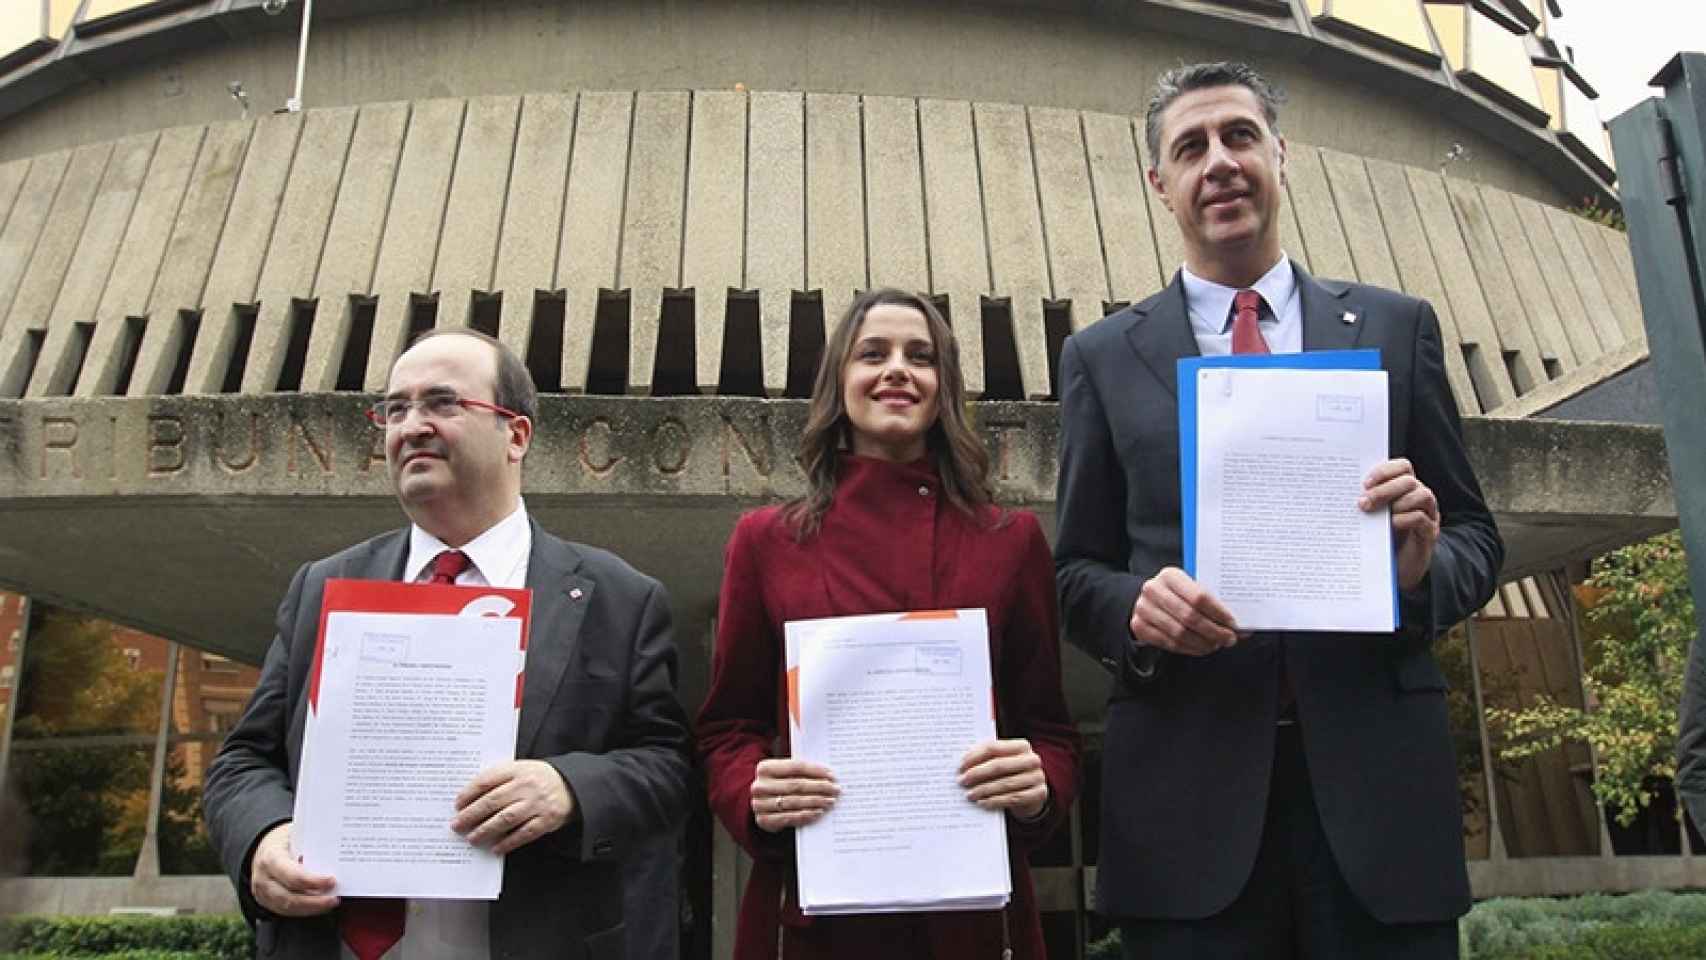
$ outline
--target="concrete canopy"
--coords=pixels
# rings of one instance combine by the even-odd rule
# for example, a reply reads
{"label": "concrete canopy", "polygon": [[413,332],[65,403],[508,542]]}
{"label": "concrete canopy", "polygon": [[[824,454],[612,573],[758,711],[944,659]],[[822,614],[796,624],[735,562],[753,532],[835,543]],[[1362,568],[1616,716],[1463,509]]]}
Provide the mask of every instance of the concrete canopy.
{"label": "concrete canopy", "polygon": [[[405,522],[389,491],[376,431],[362,418],[363,395],[0,401],[0,585],[107,615],[197,647],[257,663],[272,638],[272,615],[297,565]],[[611,548],[664,582],[671,592],[683,665],[682,697],[694,704],[703,693],[724,543],[740,510],[797,493],[804,479],[792,455],[806,409],[802,401],[725,398],[648,399],[550,396],[543,399],[540,429],[526,468],[524,494],[531,513],[560,535]],[[1509,545],[1506,578],[1544,571],[1675,524],[1675,510],[1658,429],[1552,421],[1470,418],[1464,427],[1471,454]],[[992,449],[1003,502],[1038,511],[1051,531],[1058,410],[1048,403],[981,402],[973,412]],[[1098,669],[1073,650],[1067,659],[1075,712],[1087,719],[1099,712],[1102,692]]]}

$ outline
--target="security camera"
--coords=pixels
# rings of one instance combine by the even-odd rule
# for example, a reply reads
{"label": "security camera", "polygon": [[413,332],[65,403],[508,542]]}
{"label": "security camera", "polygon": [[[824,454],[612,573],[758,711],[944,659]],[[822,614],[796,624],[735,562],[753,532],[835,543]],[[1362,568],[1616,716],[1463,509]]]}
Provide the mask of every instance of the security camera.
{"label": "security camera", "polygon": [[289,0],[262,0],[261,7],[264,13],[270,16],[276,16],[281,14],[285,11],[289,4]]}

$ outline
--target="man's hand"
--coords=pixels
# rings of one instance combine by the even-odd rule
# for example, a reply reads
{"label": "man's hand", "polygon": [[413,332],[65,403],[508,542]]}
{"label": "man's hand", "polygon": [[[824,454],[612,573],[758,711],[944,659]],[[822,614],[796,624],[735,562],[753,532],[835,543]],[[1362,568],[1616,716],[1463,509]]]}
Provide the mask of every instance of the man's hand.
{"label": "man's hand", "polygon": [[758,762],[755,778],[750,789],[750,803],[757,825],[767,832],[774,833],[790,827],[801,827],[818,820],[832,807],[841,790],[829,769],[821,765],[793,759],[767,759]]}
{"label": "man's hand", "polygon": [[286,821],[270,829],[257,844],[251,860],[250,891],[255,900],[268,911],[281,917],[310,917],[326,913],[338,906],[340,899],[331,892],[336,885],[333,876],[310,873],[301,866],[290,850],[291,823]]}
{"label": "man's hand", "polygon": [[1166,567],[1143,584],[1134,607],[1129,625],[1131,634],[1137,642],[1178,654],[1202,656],[1236,644],[1238,637],[1236,621],[1230,611],[1182,570],[1175,567]]}
{"label": "man's hand", "polygon": [[495,766],[479,773],[456,797],[457,814],[451,822],[452,829],[474,846],[489,848],[500,857],[557,830],[566,824],[575,807],[573,796],[562,776],[550,764],[537,760],[519,760]]}
{"label": "man's hand", "polygon": [[984,741],[967,753],[959,766],[958,784],[966,790],[967,797],[983,809],[1011,811],[1019,820],[1033,820],[1041,814],[1049,799],[1049,790],[1040,759],[1026,738]]}
{"label": "man's hand", "polygon": [[1440,530],[1440,518],[1436,499],[1432,491],[1416,477],[1411,462],[1401,458],[1386,461],[1374,468],[1364,481],[1364,492],[1357,505],[1367,513],[1388,505],[1391,510],[1391,525],[1397,537],[1397,572],[1399,585],[1402,590],[1413,590],[1427,574]]}

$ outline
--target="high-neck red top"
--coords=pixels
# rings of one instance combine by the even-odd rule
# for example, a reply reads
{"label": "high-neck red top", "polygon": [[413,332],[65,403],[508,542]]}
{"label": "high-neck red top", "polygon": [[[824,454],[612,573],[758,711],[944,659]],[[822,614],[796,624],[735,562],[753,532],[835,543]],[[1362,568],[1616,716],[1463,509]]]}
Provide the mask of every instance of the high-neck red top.
{"label": "high-neck red top", "polygon": [[[698,745],[706,770],[711,808],[755,863],[741,903],[735,950],[736,960],[772,960],[780,942],[785,958],[1000,958],[1004,938],[1020,960],[1046,955],[1025,855],[1065,821],[1078,787],[1078,736],[1061,691],[1056,591],[1050,549],[1033,514],[984,508],[975,518],[943,498],[939,476],[927,461],[903,465],[844,454],[834,499],[817,534],[800,543],[775,506],[743,515],[727,545],[710,689],[698,717]],[[1042,762],[1051,797],[1047,815],[1034,824],[1007,819],[1014,895],[1006,911],[806,918],[798,911],[791,835],[761,831],[750,813],[750,790],[759,760],[789,755],[784,711],[784,625],[786,621],[898,611],[982,607],[988,616],[999,737],[1028,739]]]}

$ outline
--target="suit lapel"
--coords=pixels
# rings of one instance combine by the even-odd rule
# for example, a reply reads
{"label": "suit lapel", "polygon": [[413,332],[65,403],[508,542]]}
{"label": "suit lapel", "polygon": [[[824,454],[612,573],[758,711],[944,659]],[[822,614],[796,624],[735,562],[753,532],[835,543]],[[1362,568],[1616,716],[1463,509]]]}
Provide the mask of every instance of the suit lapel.
{"label": "suit lapel", "polygon": [[1138,308],[1126,332],[1128,341],[1141,360],[1163,384],[1172,396],[1178,397],[1176,360],[1182,357],[1193,357],[1201,355],[1186,312],[1181,272],[1176,272],[1170,285],[1144,309]]}
{"label": "suit lapel", "polygon": [[[1293,261],[1295,282],[1300,296],[1303,321],[1303,349],[1307,351],[1355,349],[1367,322],[1362,311],[1348,298],[1349,288],[1342,284],[1318,281]],[[1346,323],[1347,316],[1353,319]]]}
{"label": "suit lapel", "polygon": [[533,592],[532,620],[525,664],[524,691],[517,741],[517,756],[530,756],[532,743],[538,734],[546,712],[568,666],[576,655],[586,612],[593,598],[594,582],[577,574],[580,558],[569,544],[543,531],[531,518],[532,540],[526,584]]}

